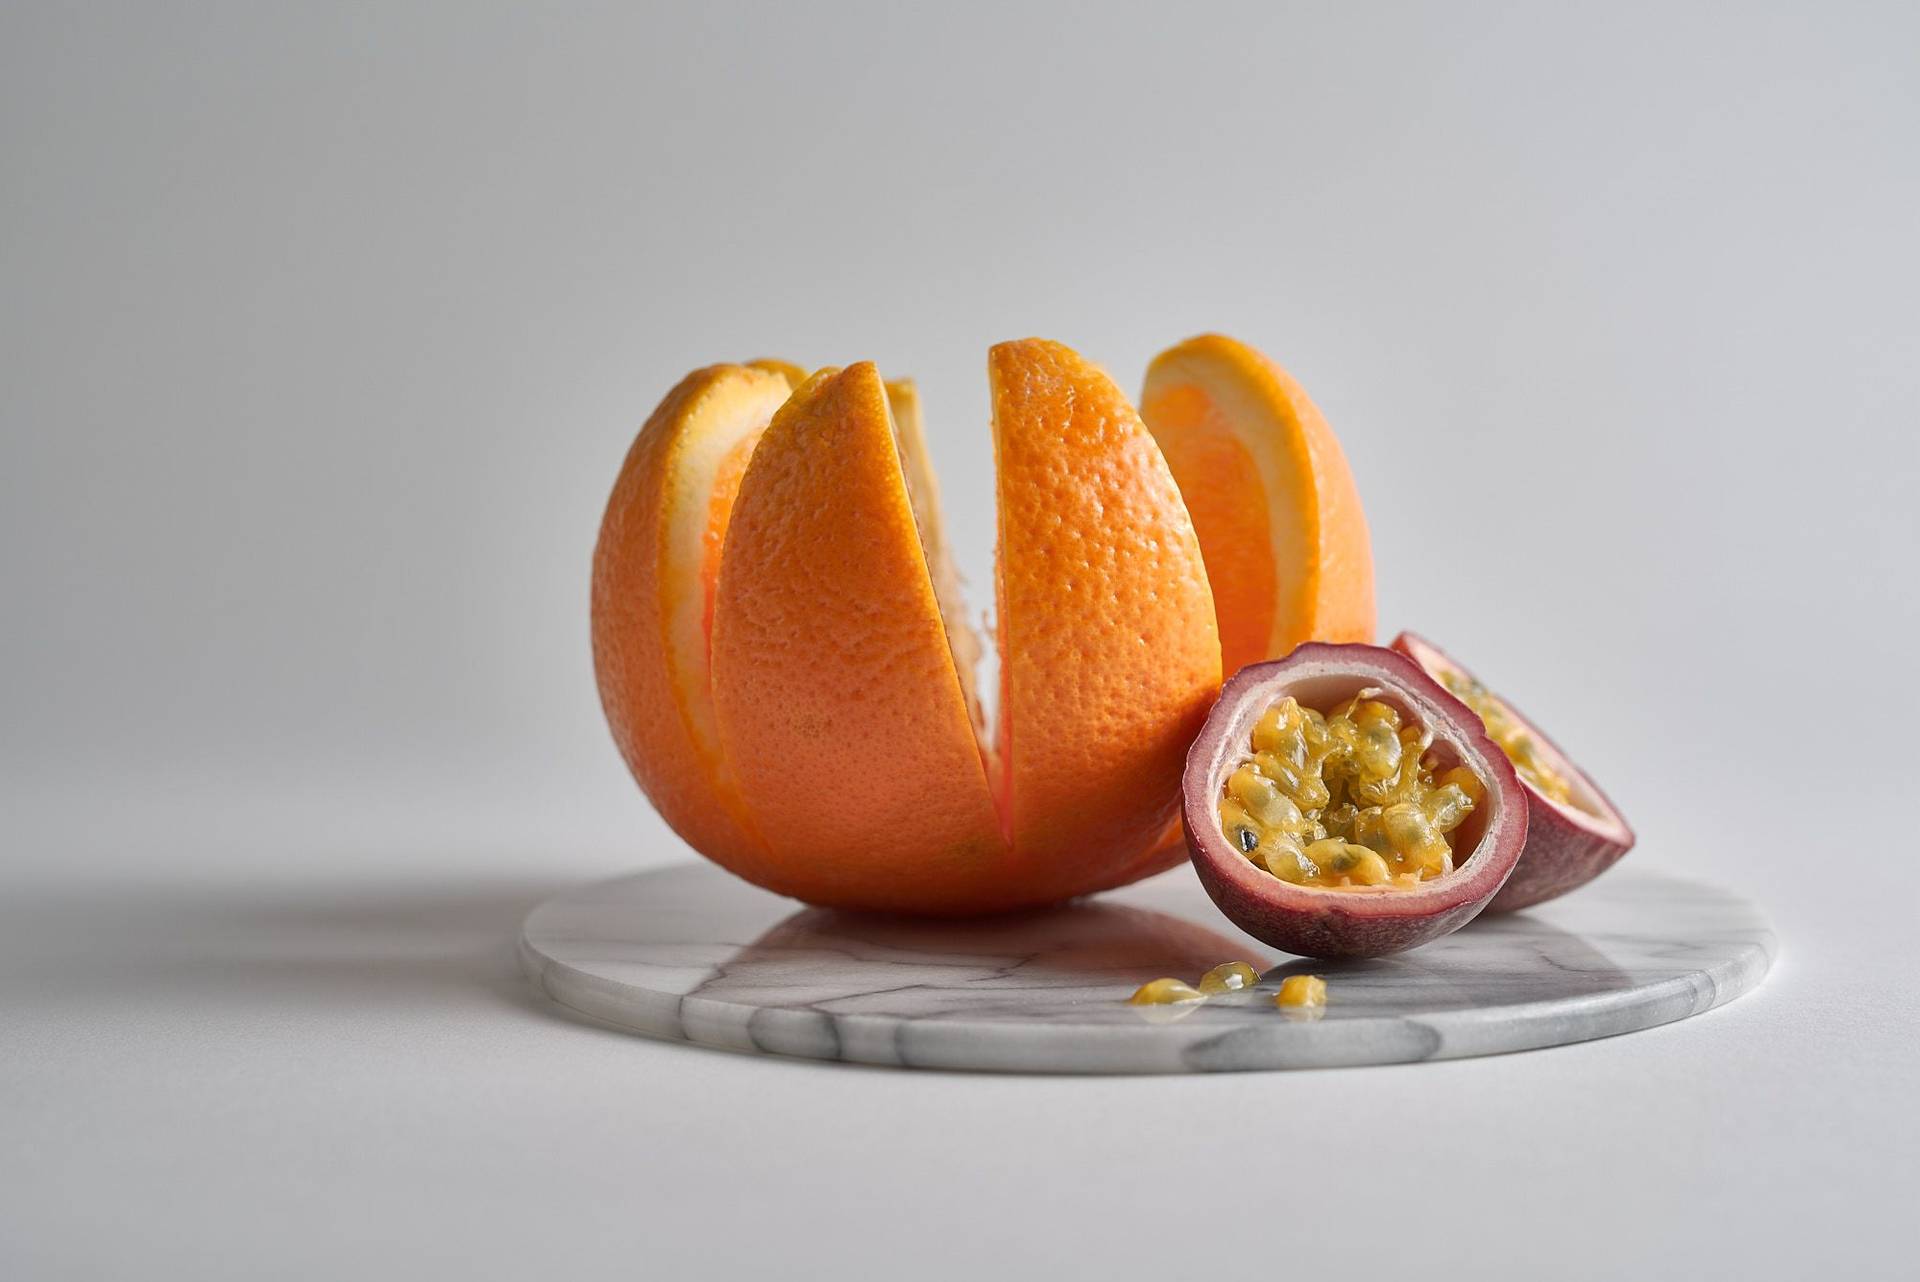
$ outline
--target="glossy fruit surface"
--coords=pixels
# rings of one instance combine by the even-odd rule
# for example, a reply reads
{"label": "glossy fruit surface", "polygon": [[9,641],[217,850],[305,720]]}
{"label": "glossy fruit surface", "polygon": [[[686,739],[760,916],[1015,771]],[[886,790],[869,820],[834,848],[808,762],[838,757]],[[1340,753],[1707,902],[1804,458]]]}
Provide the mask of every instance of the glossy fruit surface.
{"label": "glossy fruit surface", "polygon": [[[1190,857],[1209,895],[1229,918],[1254,937],[1290,952],[1319,957],[1373,957],[1409,949],[1457,929],[1487,907],[1512,872],[1525,845],[1529,810],[1515,770],[1476,717],[1406,656],[1378,646],[1307,643],[1280,660],[1248,666],[1229,680],[1189,754],[1183,784],[1184,819]],[[1327,711],[1358,697],[1393,706],[1402,722],[1432,733],[1428,752],[1435,775],[1464,768],[1484,790],[1471,815],[1455,829],[1451,872],[1409,884],[1318,886],[1285,881],[1253,862],[1222,830],[1221,805],[1256,727],[1271,708],[1290,698],[1302,706]]]}
{"label": "glossy fruit surface", "polygon": [[1430,642],[1411,632],[1402,632],[1393,643],[1393,649],[1408,656],[1481,716],[1491,735],[1515,763],[1530,808],[1528,843],[1512,876],[1488,908],[1497,912],[1518,910],[1556,898],[1594,879],[1625,855],[1635,843],[1634,832],[1604,793],[1558,746],[1501,697],[1492,693],[1467,669]]}

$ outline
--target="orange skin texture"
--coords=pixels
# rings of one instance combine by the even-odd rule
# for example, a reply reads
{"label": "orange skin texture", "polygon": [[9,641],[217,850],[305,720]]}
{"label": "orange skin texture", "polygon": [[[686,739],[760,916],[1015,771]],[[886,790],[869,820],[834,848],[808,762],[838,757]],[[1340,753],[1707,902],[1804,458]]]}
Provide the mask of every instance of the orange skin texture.
{"label": "orange skin texture", "polygon": [[998,613],[1002,662],[998,745],[1003,809],[1019,875],[1072,894],[1144,875],[1178,856],[1161,848],[1168,824],[1176,820],[1184,756],[1220,687],[1221,667],[1212,595],[1194,527],[1161,454],[1128,400],[1103,372],[1060,343],[1031,339],[995,345],[989,356],[999,499]]}
{"label": "orange skin texture", "polygon": [[871,362],[815,375],[776,416],[757,447],[733,509],[716,603],[712,650],[714,702],[725,752],[790,892],[818,905],[917,912],[968,912],[1023,902],[1023,888],[1006,879],[1006,849],[982,758],[921,547],[889,417],[886,389]]}
{"label": "orange skin texture", "polygon": [[1372,642],[1376,621],[1370,539],[1352,474],[1336,438],[1306,392],[1280,366],[1254,348],[1222,335],[1202,335],[1163,352],[1150,366],[1140,408],[1180,485],[1202,545],[1219,615],[1223,668],[1229,674],[1252,662],[1281,657],[1304,641]]}
{"label": "orange skin texture", "polygon": [[748,435],[786,399],[788,388],[780,376],[729,364],[694,371],[669,393],[641,430],[628,453],[609,500],[594,554],[591,623],[594,660],[601,701],[616,744],[641,787],[666,821],[694,847],[737,875],[777,889],[782,883],[729,776],[717,745],[700,732],[697,706],[707,702],[707,673],[677,652],[670,638],[671,617],[685,591],[708,592],[708,583],[675,574],[669,531],[676,520],[704,520],[703,545],[718,546],[731,508],[724,495],[725,479],[697,466],[694,458],[708,433],[745,429]]}
{"label": "orange skin texture", "polygon": [[[998,345],[989,355],[999,500],[996,594],[1001,689],[994,747],[981,745],[969,666],[979,644],[957,611],[911,383],[884,384],[870,362],[804,376],[797,365],[770,359],[697,371],[671,392],[636,440],[615,486],[595,556],[592,636],[603,703],[621,753],[665,819],[696,849],[751,882],[826,907],[959,916],[1046,904],[1126,884],[1185,859],[1179,819],[1184,758],[1220,687],[1223,655],[1267,648],[1288,626],[1341,637],[1372,631],[1372,590],[1365,529],[1339,449],[1298,387],[1251,349],[1210,337],[1174,348],[1173,379],[1148,380],[1172,462],[1111,379],[1068,347],[1036,338]],[[1315,548],[1311,575],[1278,575],[1275,548],[1290,538]],[[1217,612],[1208,571],[1233,582]]]}

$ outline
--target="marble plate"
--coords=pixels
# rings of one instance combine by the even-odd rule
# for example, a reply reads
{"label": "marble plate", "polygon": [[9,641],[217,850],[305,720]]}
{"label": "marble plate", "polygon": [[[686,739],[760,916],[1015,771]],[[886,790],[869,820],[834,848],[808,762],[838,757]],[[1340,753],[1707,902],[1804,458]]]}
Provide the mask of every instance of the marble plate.
{"label": "marble plate", "polygon": [[[1261,946],[1225,922],[1185,867],[1110,895],[1054,910],[963,924],[862,916],[804,908],[705,865],[683,864],[578,889],[544,903],[525,922],[519,954],[543,993],[574,1012],[622,1029],[719,1048],[878,1065],[1017,1072],[1149,1073],[1323,1067],[1445,1059],[1538,1048],[1641,1030],[1699,1014],[1756,987],[1766,973],[1777,944],[1761,911],[1737,893],[1626,867],[1555,903],[1522,913],[1480,919],[1448,938],[1393,958],[1354,963],[1309,962]],[[1164,974],[1193,979],[1216,963],[1244,959],[1265,973],[1258,990],[1179,1007],[1135,1008],[1124,1001],[1139,983]],[[1326,976],[1330,1003],[1320,1018],[1304,1018],[1271,1005],[1279,980],[1298,971]]]}

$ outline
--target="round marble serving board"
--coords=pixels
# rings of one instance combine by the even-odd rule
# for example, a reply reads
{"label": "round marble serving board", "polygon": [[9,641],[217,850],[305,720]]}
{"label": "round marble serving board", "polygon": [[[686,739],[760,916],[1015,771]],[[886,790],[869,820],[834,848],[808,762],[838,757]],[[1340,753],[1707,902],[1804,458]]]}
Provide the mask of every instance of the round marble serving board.
{"label": "round marble serving board", "polygon": [[[1624,868],[1563,899],[1526,912],[1481,918],[1453,935],[1404,955],[1364,962],[1308,961],[1262,946],[1224,921],[1186,867],[1132,887],[1058,909],[973,921],[928,921],[813,910],[748,885],[709,865],[678,865],[586,887],[552,898],[527,917],[519,947],[524,967],[544,993],[565,1007],[620,1029],[726,1049],[880,1065],[1014,1072],[1153,1073],[1323,1067],[1446,1059],[1538,1048],[1641,1030],[1704,1012],[1758,986],[1776,949],[1763,914],[1749,900],[1721,888]],[[1192,980],[1219,962],[1237,959],[1265,972],[1257,990],[1174,1007],[1133,1007],[1125,1000],[1140,983],[1165,974]],[[1282,977],[1303,971],[1326,977],[1330,1001],[1318,1018],[1278,1009],[1270,1001]]]}

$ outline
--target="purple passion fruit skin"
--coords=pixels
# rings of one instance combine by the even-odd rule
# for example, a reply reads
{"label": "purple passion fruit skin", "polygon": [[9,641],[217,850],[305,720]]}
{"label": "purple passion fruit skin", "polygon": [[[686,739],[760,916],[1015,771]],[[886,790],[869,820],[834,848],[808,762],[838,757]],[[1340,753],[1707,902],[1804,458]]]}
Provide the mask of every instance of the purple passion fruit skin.
{"label": "purple passion fruit skin", "polygon": [[[1372,645],[1305,643],[1280,660],[1250,665],[1229,680],[1189,753],[1183,783],[1183,817],[1191,862],[1212,899],[1230,920],[1260,941],[1292,953],[1322,958],[1377,957],[1416,947],[1458,929],[1489,905],[1511,874],[1526,843],[1529,806],[1514,767],[1475,715],[1408,657]],[[1220,808],[1225,781],[1248,753],[1251,730],[1267,708],[1289,695],[1302,705],[1324,711],[1369,688],[1407,719],[1432,730],[1431,752],[1443,769],[1463,765],[1483,784],[1486,797],[1455,833],[1454,870],[1417,884],[1334,888],[1290,883],[1251,863],[1222,830]]]}
{"label": "purple passion fruit skin", "polygon": [[[1557,788],[1541,786],[1523,770],[1519,778],[1528,803],[1529,823],[1527,842],[1512,876],[1488,906],[1490,912],[1516,911],[1551,900],[1593,880],[1625,855],[1635,843],[1635,834],[1607,797],[1565,753],[1503,697],[1488,695],[1531,741],[1540,769]],[[1412,632],[1403,632],[1391,643],[1394,650],[1406,655],[1443,685],[1464,683],[1480,686],[1471,672],[1433,644]]]}

